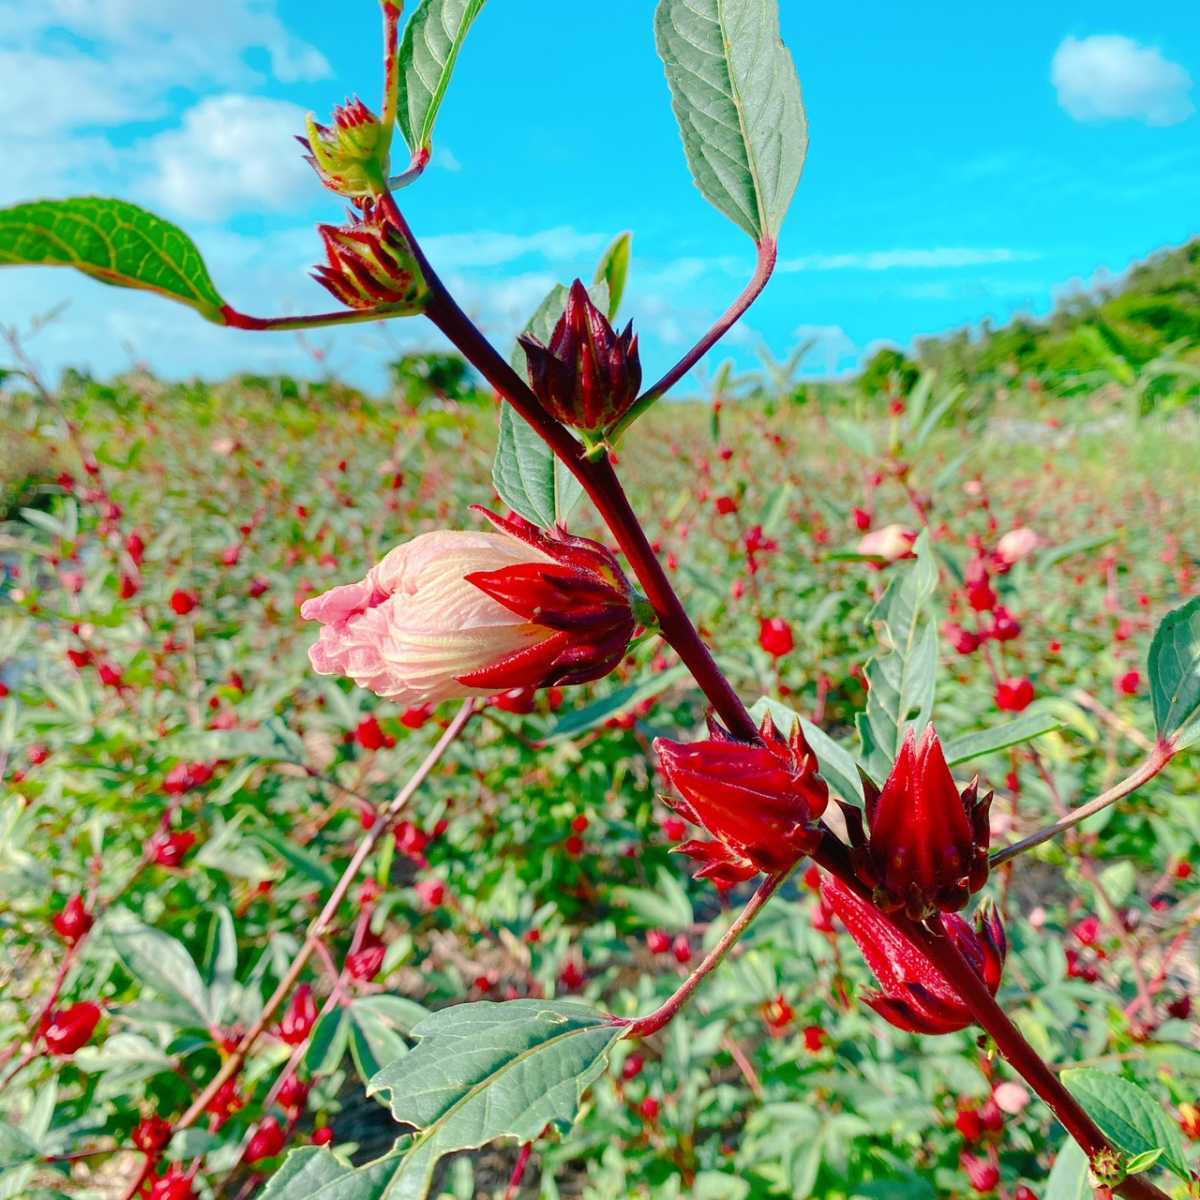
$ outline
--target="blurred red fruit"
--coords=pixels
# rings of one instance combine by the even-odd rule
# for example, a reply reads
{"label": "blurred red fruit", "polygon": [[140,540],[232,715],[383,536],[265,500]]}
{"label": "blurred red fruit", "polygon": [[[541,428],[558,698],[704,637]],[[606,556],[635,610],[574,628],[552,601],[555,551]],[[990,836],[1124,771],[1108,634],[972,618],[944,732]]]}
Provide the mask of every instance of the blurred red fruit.
{"label": "blurred red fruit", "polygon": [[769,618],[762,621],[760,629],[760,644],[763,650],[773,657],[779,658],[788,654],[794,649],[794,636],[790,625],[784,618]]}
{"label": "blurred red fruit", "polygon": [[93,918],[87,910],[82,896],[74,895],[53,919],[53,926],[67,944],[73,945],[89,931],[93,924]]}
{"label": "blurred red fruit", "polygon": [[667,953],[671,947],[671,937],[666,931],[659,929],[647,931],[646,938],[646,944],[651,953],[658,955]]}
{"label": "blurred red fruit", "polygon": [[632,1081],[642,1072],[646,1061],[640,1053],[633,1052],[625,1059],[622,1068],[622,1079],[627,1082]]}
{"label": "blurred red fruit", "polygon": [[330,1144],[333,1140],[334,1132],[331,1126],[326,1125],[315,1128],[311,1136],[311,1144],[318,1146],[324,1146]]}
{"label": "blurred red fruit", "polygon": [[41,1033],[48,1052],[56,1056],[67,1056],[72,1054],[90,1041],[102,1015],[99,1005],[84,1000],[62,1009],[52,1010],[43,1018]]}
{"label": "blurred red fruit", "polygon": [[1023,711],[1033,702],[1035,695],[1033,684],[1027,677],[1004,680],[997,685],[995,693],[995,704],[1003,711],[1019,713]]}
{"label": "blurred red fruit", "polygon": [[242,1159],[249,1165],[278,1155],[282,1150],[286,1141],[285,1133],[277,1118],[268,1116],[262,1120],[248,1144]]}
{"label": "blurred red fruit", "polygon": [[819,1025],[807,1025],[803,1031],[804,1042],[807,1050],[812,1053],[817,1053],[824,1047],[827,1037],[825,1030]]}
{"label": "blurred red fruit", "polygon": [[170,606],[177,615],[186,615],[195,609],[200,601],[195,591],[176,589],[170,597]]}
{"label": "blurred red fruit", "polygon": [[295,1046],[305,1042],[317,1019],[317,1007],[311,986],[307,984],[303,984],[298,987],[288,1008],[281,1020],[278,1029],[278,1035],[282,1041],[289,1045]]}
{"label": "blurred red fruit", "polygon": [[141,1120],[132,1132],[131,1139],[135,1147],[148,1156],[155,1156],[162,1151],[171,1139],[173,1132],[172,1123],[158,1116],[152,1116]]}

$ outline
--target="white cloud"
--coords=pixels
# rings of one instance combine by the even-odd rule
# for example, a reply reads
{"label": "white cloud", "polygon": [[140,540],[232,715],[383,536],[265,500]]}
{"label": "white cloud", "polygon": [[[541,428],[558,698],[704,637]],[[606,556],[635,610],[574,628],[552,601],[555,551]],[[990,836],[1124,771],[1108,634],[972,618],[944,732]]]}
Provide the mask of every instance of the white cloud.
{"label": "white cloud", "polygon": [[506,264],[528,256],[537,256],[553,262],[565,262],[583,255],[592,255],[603,248],[607,238],[602,234],[581,233],[569,227],[560,226],[528,234],[514,234],[489,231],[436,235],[421,238],[422,245],[435,269],[442,270],[489,267]]}
{"label": "white cloud", "polygon": [[216,221],[242,209],[288,211],[306,193],[316,196],[316,181],[293,138],[304,129],[305,110],[289,102],[235,94],[208,97],[185,112],[181,127],[153,136],[144,146],[152,171],[139,188],[158,204],[185,217]]}
{"label": "white cloud", "polygon": [[826,375],[834,375],[843,360],[856,356],[859,348],[840,325],[819,325],[805,324],[794,329],[793,337],[797,345],[808,343],[810,347],[805,357],[819,361]]}
{"label": "white cloud", "polygon": [[867,271],[885,271],[899,269],[935,269],[962,268],[1007,263],[1032,261],[1041,256],[1033,252],[1002,248],[973,248],[942,247],[929,249],[907,249],[804,256],[780,261],[777,268],[781,272],[860,270]]}
{"label": "white cloud", "polygon": [[1166,58],[1158,49],[1144,46],[1122,35],[1096,35],[1081,39],[1067,37],[1056,50],[1050,73],[1061,106],[1075,119],[1084,122],[1134,118],[1153,126],[1168,126],[1184,121],[1196,111],[1190,97],[1192,78],[1182,66]]}

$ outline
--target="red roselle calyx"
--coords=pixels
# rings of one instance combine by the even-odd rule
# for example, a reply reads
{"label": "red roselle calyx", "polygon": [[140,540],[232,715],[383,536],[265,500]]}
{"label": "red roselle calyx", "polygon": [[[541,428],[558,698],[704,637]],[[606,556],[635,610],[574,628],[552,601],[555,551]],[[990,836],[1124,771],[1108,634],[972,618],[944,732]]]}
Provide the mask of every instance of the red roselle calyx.
{"label": "red roselle calyx", "polygon": [[310,115],[307,119],[307,138],[297,138],[309,152],[307,159],[325,186],[336,193],[349,198],[378,195],[383,191],[388,173],[391,132],[360,99],[356,98],[334,109],[332,128],[321,124]]}
{"label": "red roselle calyx", "polygon": [[533,561],[465,575],[466,580],[512,613],[551,632],[548,637],[460,678],[462,685],[499,692],[518,687],[544,687],[553,684],[578,684],[602,678],[618,666],[636,629],[632,590],[613,554],[602,544],[558,530],[547,533],[515,513],[504,518],[478,508],[500,531],[529,544],[553,560],[549,563]]}
{"label": "red roselle calyx", "polygon": [[680,796],[666,800],[684,817],[713,835],[713,841],[690,840],[679,850],[704,864],[696,874],[728,888],[759,873],[785,870],[814,849],[820,839],[818,821],[828,802],[828,788],[817,772],[817,763],[798,725],[789,739],[780,734],[768,718],[761,727],[761,743],[740,742],[710,717],[710,739],[686,745],[659,738],[655,743],[663,775]]}
{"label": "red roselle calyx", "polygon": [[52,1011],[43,1020],[41,1034],[48,1052],[57,1056],[71,1055],[89,1042],[101,1018],[101,1009],[94,1003],[85,1001],[76,1003],[66,1008]]}
{"label": "red roselle calyx", "polygon": [[370,309],[385,306],[402,313],[422,312],[428,295],[428,288],[407,237],[373,201],[362,201],[362,216],[351,215],[350,221],[344,226],[323,225],[317,226],[327,252],[327,263],[314,268],[313,277],[350,309]]}
{"label": "red roselle calyx", "polygon": [[[877,908],[834,877],[823,877],[820,896],[845,925],[881,986],[881,992],[863,994],[862,1000],[893,1025],[908,1032],[932,1035],[956,1032],[972,1024],[973,1017],[962,998],[929,956],[909,939]],[[994,996],[999,987],[1008,946],[1005,931],[994,906],[985,904],[977,915],[974,929],[957,914],[941,915],[939,932],[962,956]]]}
{"label": "red roselle calyx", "polygon": [[521,334],[519,341],[526,354],[530,384],[545,410],[563,424],[588,433],[598,433],[618,421],[636,401],[642,379],[637,337],[631,323],[618,335],[603,312],[594,305],[583,282],[576,280],[570,289],[564,312],[555,327],[548,346],[531,334]]}
{"label": "red roselle calyx", "polygon": [[284,1043],[294,1046],[301,1044],[306,1040],[316,1021],[318,1013],[311,985],[303,984],[297,990],[288,1009],[280,1021],[277,1034]]}
{"label": "red roselle calyx", "polygon": [[64,907],[53,919],[53,927],[66,943],[73,945],[88,933],[93,924],[93,916],[88,912],[83,897],[77,894],[70,899]]}
{"label": "red roselle calyx", "polygon": [[987,879],[991,793],[979,798],[977,778],[960,794],[948,767],[936,731],[930,725],[918,740],[910,727],[891,773],[881,792],[867,784],[865,834],[859,810],[844,806],[853,849],[853,861],[858,878],[874,890],[876,903],[887,911],[902,909],[914,920],[923,920],[935,911],[959,911]]}

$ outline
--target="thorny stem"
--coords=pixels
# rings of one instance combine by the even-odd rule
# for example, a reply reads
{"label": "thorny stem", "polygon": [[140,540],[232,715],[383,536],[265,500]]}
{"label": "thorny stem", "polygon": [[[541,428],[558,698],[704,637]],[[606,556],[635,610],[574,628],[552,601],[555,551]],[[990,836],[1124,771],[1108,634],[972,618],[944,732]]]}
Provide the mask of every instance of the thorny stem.
{"label": "thorny stem", "polygon": [[1176,748],[1169,742],[1159,742],[1144,763],[1130,775],[1097,797],[1027,837],[994,853],[989,860],[992,870],[1035,846],[1052,839],[1135,791],[1162,771],[1177,753]]}
{"label": "thorny stem", "polygon": [[255,1022],[207,1086],[175,1125],[176,1131],[188,1128],[196,1121],[222,1086],[238,1072],[252,1047],[264,1032],[275,1013],[287,997],[335,916],[340,905],[365,861],[399,814],[461,732],[478,707],[474,700],[468,700],[460,708],[432,749],[385,811],[363,838],[321,912],[311,925],[304,943]]}
{"label": "thorny stem", "polygon": [[742,911],[718,942],[670,998],[656,1010],[632,1021],[619,1021],[626,1026],[623,1038],[646,1038],[662,1029],[673,1019],[687,1002],[702,980],[718,966],[762,909],[795,868],[794,866],[770,875],[765,878]]}

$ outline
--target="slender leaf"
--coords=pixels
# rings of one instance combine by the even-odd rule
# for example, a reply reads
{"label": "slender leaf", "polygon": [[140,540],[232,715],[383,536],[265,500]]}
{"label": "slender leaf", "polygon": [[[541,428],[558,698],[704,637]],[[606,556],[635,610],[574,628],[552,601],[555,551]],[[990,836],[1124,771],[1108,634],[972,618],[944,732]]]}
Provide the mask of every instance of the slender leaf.
{"label": "slender leaf", "polygon": [[579,708],[563,714],[549,733],[546,740],[577,736],[613,716],[662,692],[686,676],[687,668],[680,664],[657,673],[644,680],[624,686]]}
{"label": "slender leaf", "polygon": [[152,291],[191,306],[206,319],[222,325],[225,302],[217,291],[196,245],[181,229],[153,214],[124,200],[98,197],[81,197],[72,199],[35,201],[0,210],[0,265],[69,266],[108,284]]}
{"label": "slender leaf", "polygon": [[1200,595],[1167,615],[1158,627],[1149,653],[1149,677],[1158,736],[1182,748],[1200,739]]}
{"label": "slender leaf", "polygon": [[607,288],[608,300],[608,317],[610,321],[615,321],[620,308],[627,282],[631,258],[632,233],[624,232],[618,236],[606,250],[599,263],[594,280],[597,285],[603,284]]}
{"label": "slender leaf", "polygon": [[205,1026],[216,1020],[209,994],[198,968],[184,945],[163,931],[143,924],[125,910],[117,910],[107,918],[107,934],[116,952],[130,973],[147,987],[182,1001],[192,1009]]}
{"label": "slender leaf", "polygon": [[1028,741],[1063,728],[1063,721],[1047,713],[1038,712],[1026,714],[1014,720],[989,729],[963,735],[946,742],[943,748],[949,765],[957,765]]}
{"label": "slender leaf", "polygon": [[664,65],[690,169],[702,195],[761,244],[775,241],[800,178],[807,150],[807,126],[800,86],[792,58],[780,37],[778,0],[661,0],[656,15],[656,44]]}
{"label": "slender leaf", "polygon": [[484,6],[485,0],[421,0],[405,29],[399,50],[400,90],[397,120],[413,154],[431,148],[433,129],[460,52],[472,24]]}
{"label": "slender leaf", "polygon": [[1116,1148],[1131,1157],[1161,1148],[1161,1164],[1186,1182],[1190,1176],[1181,1136],[1176,1124],[1169,1119],[1160,1104],[1138,1086],[1118,1075],[1092,1068],[1077,1068],[1062,1072],[1062,1081]]}
{"label": "slender leaf", "polygon": [[1068,1136],[1056,1157],[1045,1189],[1044,1200],[1092,1200],[1094,1193],[1089,1181],[1089,1164],[1086,1153]]}
{"label": "slender leaf", "polygon": [[336,1007],[322,1016],[314,1028],[305,1056],[305,1064],[312,1075],[328,1075],[337,1069],[345,1053],[350,1035],[350,1015],[344,1007]]}

